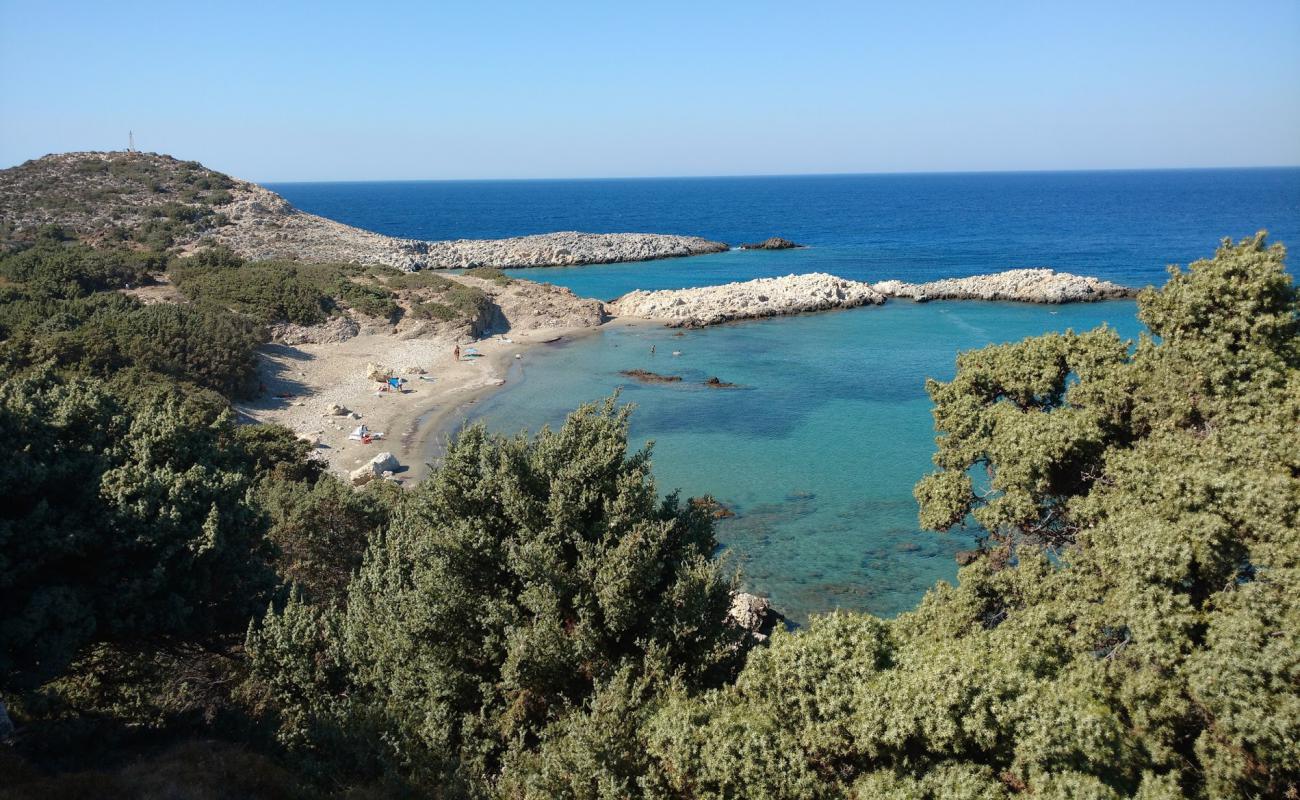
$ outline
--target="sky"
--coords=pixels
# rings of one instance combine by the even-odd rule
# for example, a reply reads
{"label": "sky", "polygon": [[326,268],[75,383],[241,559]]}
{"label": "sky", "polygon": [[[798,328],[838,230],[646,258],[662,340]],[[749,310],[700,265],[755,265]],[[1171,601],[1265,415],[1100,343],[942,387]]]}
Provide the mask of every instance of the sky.
{"label": "sky", "polygon": [[0,167],[52,152],[123,149],[132,129],[139,149],[170,154],[256,181],[590,177],[1300,165],[1300,0],[1008,2],[723,2],[354,2],[175,2],[0,0]]}

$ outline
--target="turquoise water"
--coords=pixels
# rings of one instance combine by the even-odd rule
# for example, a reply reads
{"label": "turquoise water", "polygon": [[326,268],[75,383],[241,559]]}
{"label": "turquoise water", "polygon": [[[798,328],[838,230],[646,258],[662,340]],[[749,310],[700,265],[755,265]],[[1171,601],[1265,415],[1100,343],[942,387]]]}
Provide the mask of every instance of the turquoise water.
{"label": "turquoise water", "polygon": [[[925,377],[949,378],[958,351],[1070,327],[1086,330],[1106,320],[1128,337],[1139,331],[1132,301],[1058,307],[950,302],[921,305],[895,301],[884,306],[675,333],[662,329],[614,329],[570,344],[532,351],[518,366],[508,386],[472,411],[498,430],[515,431],[558,422],[579,403],[601,399],[623,385],[623,399],[638,404],[632,431],[635,441],[655,440],[655,470],[661,489],[714,495],[738,512],[718,526],[727,554],[743,568],[746,582],[796,618],[839,607],[893,614],[911,607],[928,587],[955,574],[954,551],[970,546],[971,535],[920,532],[910,488],[929,469],[934,440]],[[728,253],[658,262],[519,271],[519,276],[568,286],[580,294],[608,300],[633,289],[677,288],[820,270],[854,280],[925,280],[1043,265],[1138,286],[1163,283],[1166,265],[1211,256],[1220,237],[1245,237],[1262,228],[1293,246],[1300,240],[1300,168],[1254,169],[542,181],[405,182],[286,184],[272,187],[303,209],[381,233],[416,238],[502,237],[561,230],[689,233],[733,244],[779,235],[810,245],[797,251]],[[682,384],[648,386],[627,382],[618,371],[637,367],[684,377]],[[734,390],[706,389],[699,383],[713,375],[744,386]]]}
{"label": "turquoise water", "polygon": [[[1140,331],[1131,300],[1057,307],[967,302],[916,304],[910,302],[679,332],[659,327],[615,328],[568,344],[535,349],[514,367],[507,388],[475,406],[470,417],[505,433],[559,423],[579,403],[602,399],[621,387],[623,401],[634,403],[633,442],[654,441],[654,473],[663,492],[681,488],[685,496],[711,494],[736,511],[736,517],[718,522],[718,532],[729,558],[742,567],[747,587],[767,595],[794,619],[836,608],[861,609],[888,616],[907,609],[936,581],[955,577],[954,552],[972,546],[971,533],[936,534],[919,530],[911,486],[929,469],[934,437],[925,377],[951,378],[957,351],[1055,330],[1087,330],[1105,321],[1128,337]],[[634,367],[683,377],[681,384],[640,384],[618,374]],[[701,384],[712,375],[741,387],[715,390]]]}

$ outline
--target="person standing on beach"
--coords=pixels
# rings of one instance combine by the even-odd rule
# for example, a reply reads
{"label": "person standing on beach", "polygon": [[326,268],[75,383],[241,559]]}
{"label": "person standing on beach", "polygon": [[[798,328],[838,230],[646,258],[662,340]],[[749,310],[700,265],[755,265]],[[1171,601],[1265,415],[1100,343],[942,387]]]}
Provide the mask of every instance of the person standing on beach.
{"label": "person standing on beach", "polygon": [[454,360],[459,361],[461,356],[460,346],[457,344],[454,349]]}

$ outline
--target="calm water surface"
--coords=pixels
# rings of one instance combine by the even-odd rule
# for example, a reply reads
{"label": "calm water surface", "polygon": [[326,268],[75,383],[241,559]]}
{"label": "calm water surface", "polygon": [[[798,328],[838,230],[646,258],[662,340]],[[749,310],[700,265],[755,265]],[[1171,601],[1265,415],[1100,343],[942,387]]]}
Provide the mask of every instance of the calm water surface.
{"label": "calm water surface", "polygon": [[[568,344],[535,350],[515,366],[506,389],[473,408],[470,417],[507,432],[559,423],[574,406],[622,391],[622,399],[636,404],[632,435],[637,443],[653,439],[655,472],[661,490],[715,495],[738,513],[718,526],[726,552],[743,567],[746,582],[796,618],[839,607],[891,615],[910,608],[930,585],[955,576],[954,551],[971,546],[970,533],[934,534],[919,530],[911,487],[930,467],[934,436],[925,378],[950,379],[958,351],[1052,331],[1109,325],[1130,338],[1140,331],[1132,301],[1055,307],[976,302],[908,303],[724,326],[682,333],[656,328],[617,328]],[[570,229],[694,234],[735,244],[779,234],[810,245],[807,249],[781,252],[739,252],[647,263],[519,271],[522,276],[568,286],[581,294],[608,299],[635,288],[674,288],[821,270],[849,278],[923,280],[1029,266],[1051,266],[1137,285],[1162,282],[1165,264],[1209,256],[1220,236],[1242,237],[1264,227],[1283,242],[1300,242],[1300,169],[626,180],[285,184],[271,187],[304,209],[385,234],[419,238],[498,237]],[[683,376],[681,384],[642,386],[617,374],[632,367]],[[709,390],[701,383],[714,375],[741,388]]]}

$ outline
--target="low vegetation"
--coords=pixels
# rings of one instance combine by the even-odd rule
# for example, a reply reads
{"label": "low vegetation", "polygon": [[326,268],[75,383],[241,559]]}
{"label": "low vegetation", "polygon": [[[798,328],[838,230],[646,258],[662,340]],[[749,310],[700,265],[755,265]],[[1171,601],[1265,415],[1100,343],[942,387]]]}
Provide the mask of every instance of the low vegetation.
{"label": "low vegetation", "polygon": [[[158,356],[125,338],[100,361],[99,338],[126,337],[146,308],[112,291],[119,268],[3,264],[0,423],[6,452],[0,460],[0,693],[20,731],[0,752],[0,775],[18,797],[153,791],[157,796],[625,798],[853,797],[946,798],[1287,798],[1300,794],[1300,295],[1284,269],[1284,251],[1261,236],[1221,248],[1137,301],[1151,336],[1128,343],[1108,329],[1046,336],[960,355],[954,380],[929,384],[938,432],[935,471],[916,485],[922,523],[939,530],[974,520],[987,532],[979,558],[895,620],[837,612],[757,646],[724,620],[734,577],[717,558],[708,507],[658,496],[647,450],[628,450],[628,410],[611,402],[578,410],[560,429],[509,439],[472,427],[451,444],[445,463],[412,492],[375,482],[359,492],[324,474],[287,430],[237,424],[196,358]],[[189,311],[243,320],[282,298],[236,289],[231,277],[250,266],[217,252],[180,267],[201,302]],[[347,272],[295,268],[292,279],[310,288],[341,279],[394,292],[453,293],[440,276]],[[227,365],[239,362],[242,344],[212,340]]]}
{"label": "low vegetation", "polygon": [[465,271],[464,274],[468,276],[492,281],[498,285],[505,286],[511,284],[511,279],[500,268],[484,267],[475,267]]}
{"label": "low vegetation", "polygon": [[390,267],[287,261],[246,262],[226,252],[202,254],[194,259],[179,259],[168,270],[179,289],[192,300],[235,310],[266,322],[284,321],[311,326],[346,308],[368,316],[395,321],[408,312],[418,319],[451,320],[476,317],[488,304],[487,296],[479,289],[427,272],[405,273]]}
{"label": "low vegetation", "polygon": [[121,382],[169,383],[180,382],[232,396],[246,396],[255,389],[256,347],[264,341],[264,332],[253,320],[212,307],[164,304],[146,305],[128,295],[104,290],[147,282],[165,260],[158,254],[93,250],[83,245],[51,243],[0,257],[0,274],[10,282],[0,288],[0,364],[11,372],[46,364],[79,376],[92,376]]}
{"label": "low vegetation", "polygon": [[7,222],[0,234],[0,243],[29,241],[41,227],[52,220],[61,220],[70,233],[97,243],[131,242],[158,251],[195,241],[229,222],[222,208],[232,202],[236,181],[194,162],[178,160],[161,154],[119,153],[79,153],[45,157],[5,171],[0,179],[0,217]]}

